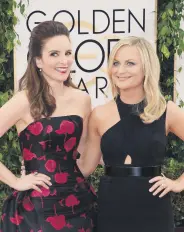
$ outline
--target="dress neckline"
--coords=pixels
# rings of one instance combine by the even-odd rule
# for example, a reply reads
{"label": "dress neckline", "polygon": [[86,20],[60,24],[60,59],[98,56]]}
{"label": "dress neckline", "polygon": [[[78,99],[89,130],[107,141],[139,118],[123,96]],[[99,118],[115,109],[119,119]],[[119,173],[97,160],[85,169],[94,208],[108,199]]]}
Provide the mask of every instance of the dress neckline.
{"label": "dress neckline", "polygon": [[120,97],[120,95],[117,96],[117,101],[118,101],[123,104],[131,107],[132,106],[134,106],[142,104],[145,102],[145,99],[141,100],[140,102],[131,104],[129,103],[125,103]]}
{"label": "dress neckline", "polygon": [[130,104],[126,103],[121,100],[120,95],[118,95],[116,99],[116,102],[119,113],[121,119],[125,117],[126,116],[131,115],[135,115],[139,116],[142,112],[143,113],[145,105],[145,99],[144,99],[141,101],[135,104]]}
{"label": "dress neckline", "polygon": [[41,122],[45,120],[50,120],[64,118],[76,117],[80,119],[82,121],[83,121],[83,117],[79,115],[72,114],[72,115],[55,116],[47,118],[45,117],[41,118],[30,123],[22,130],[18,133],[19,138],[23,132],[27,130],[29,126],[33,125],[34,123]]}

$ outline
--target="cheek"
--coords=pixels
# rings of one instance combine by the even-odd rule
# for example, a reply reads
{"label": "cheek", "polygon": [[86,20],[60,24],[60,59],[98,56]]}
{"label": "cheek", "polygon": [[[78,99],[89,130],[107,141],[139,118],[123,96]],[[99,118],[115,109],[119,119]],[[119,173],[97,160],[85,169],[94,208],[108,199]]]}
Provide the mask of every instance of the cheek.
{"label": "cheek", "polygon": [[116,74],[118,70],[116,67],[112,67],[111,72],[112,77],[113,76],[116,75]]}
{"label": "cheek", "polygon": [[55,62],[56,63],[53,58],[52,60],[50,57],[48,57],[44,59],[43,64],[45,68],[48,68],[54,66]]}
{"label": "cheek", "polygon": [[68,59],[68,65],[71,66],[72,65],[74,60],[72,56],[71,58]]}

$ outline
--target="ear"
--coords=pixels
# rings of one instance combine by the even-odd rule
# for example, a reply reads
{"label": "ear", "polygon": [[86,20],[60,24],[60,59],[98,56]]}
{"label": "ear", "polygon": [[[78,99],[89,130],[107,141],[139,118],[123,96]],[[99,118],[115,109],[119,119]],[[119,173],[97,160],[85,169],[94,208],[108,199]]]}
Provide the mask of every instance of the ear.
{"label": "ear", "polygon": [[40,70],[42,67],[42,61],[41,57],[37,57],[35,59],[36,65]]}

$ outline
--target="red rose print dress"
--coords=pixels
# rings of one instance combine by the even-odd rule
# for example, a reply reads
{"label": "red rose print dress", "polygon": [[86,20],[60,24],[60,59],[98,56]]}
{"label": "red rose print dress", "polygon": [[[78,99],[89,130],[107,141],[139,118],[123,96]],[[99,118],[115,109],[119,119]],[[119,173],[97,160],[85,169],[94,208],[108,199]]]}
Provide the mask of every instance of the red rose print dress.
{"label": "red rose print dress", "polygon": [[77,149],[83,129],[83,121],[81,117],[76,115],[69,116],[53,117],[49,119],[43,118],[34,122],[29,125],[20,133],[19,138],[20,144],[27,173],[37,172],[45,174],[51,177],[52,186],[49,189],[41,188],[42,194],[32,189],[31,190],[19,192],[15,191],[6,200],[4,204],[1,220],[0,232],[90,232],[94,231],[94,227],[96,196],[92,188],[84,178],[76,164],[77,153]]}

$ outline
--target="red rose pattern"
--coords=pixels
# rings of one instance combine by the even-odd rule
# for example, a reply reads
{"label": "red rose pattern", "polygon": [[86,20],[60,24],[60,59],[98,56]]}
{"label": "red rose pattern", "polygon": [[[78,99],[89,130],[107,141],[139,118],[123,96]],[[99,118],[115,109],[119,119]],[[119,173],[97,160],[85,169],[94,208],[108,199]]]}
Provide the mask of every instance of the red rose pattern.
{"label": "red rose pattern", "polygon": [[[88,213],[91,209],[91,204],[94,199],[94,195],[87,182],[81,174],[76,168],[77,149],[82,131],[82,119],[77,117],[75,122],[70,116],[67,121],[66,117],[59,119],[54,119],[49,120],[45,119],[32,123],[19,135],[24,160],[25,160],[26,169],[31,173],[37,172],[46,174],[51,177],[52,186],[48,189],[38,185],[41,191],[34,190],[21,192],[14,191],[11,196],[11,201],[8,199],[6,210],[1,215],[0,232],[7,231],[4,226],[8,224],[8,231],[17,232],[20,230],[26,232],[31,232],[35,231],[40,232],[44,231],[44,227],[48,228],[49,232],[62,232],[69,229],[72,232],[92,232],[93,228],[91,221],[94,219]],[[39,228],[34,228],[35,222],[35,218],[39,216],[37,209],[40,208],[40,212],[44,211],[46,212],[43,228],[41,224]],[[73,224],[72,216],[78,219]],[[88,196],[89,203],[85,203]],[[14,206],[8,205],[14,202]],[[85,208],[83,212],[81,212],[81,208]],[[84,196],[85,201],[82,200]]]}
{"label": "red rose pattern", "polygon": [[63,120],[60,125],[60,128],[54,132],[58,133],[56,134],[73,134],[75,129],[74,123],[66,120]]}
{"label": "red rose pattern", "polygon": [[68,151],[72,150],[76,143],[76,139],[77,138],[73,137],[71,138],[65,142],[64,147],[67,152],[70,152]]}
{"label": "red rose pattern", "polygon": [[10,221],[14,224],[16,225],[20,225],[23,219],[23,217],[19,215],[18,214],[16,210],[14,217],[10,217]]}
{"label": "red rose pattern", "polygon": [[34,204],[31,202],[30,197],[25,197],[23,201],[23,205],[24,209],[28,211],[32,211],[34,208]]}
{"label": "red rose pattern", "polygon": [[45,220],[48,222],[57,230],[61,230],[64,226],[65,227],[66,224],[65,217],[64,215],[57,215],[55,216],[49,217]]}
{"label": "red rose pattern", "polygon": [[46,128],[46,133],[49,134],[53,131],[53,129],[51,125],[48,125]]}
{"label": "red rose pattern", "polygon": [[25,148],[23,150],[23,158],[25,161],[29,161],[33,159],[33,158],[37,158],[36,154],[32,153],[29,149]]}
{"label": "red rose pattern", "polygon": [[73,208],[76,204],[77,206],[80,202],[75,196],[71,194],[72,195],[70,195],[66,198],[65,203],[67,207],[72,207],[72,210],[74,214],[74,212]]}
{"label": "red rose pattern", "polygon": [[31,133],[32,134],[37,136],[38,135],[42,132],[43,128],[43,126],[41,122],[36,122],[28,126],[28,129]]}
{"label": "red rose pattern", "polygon": [[45,165],[46,170],[49,172],[54,172],[56,168],[56,162],[53,160],[48,160]]}

